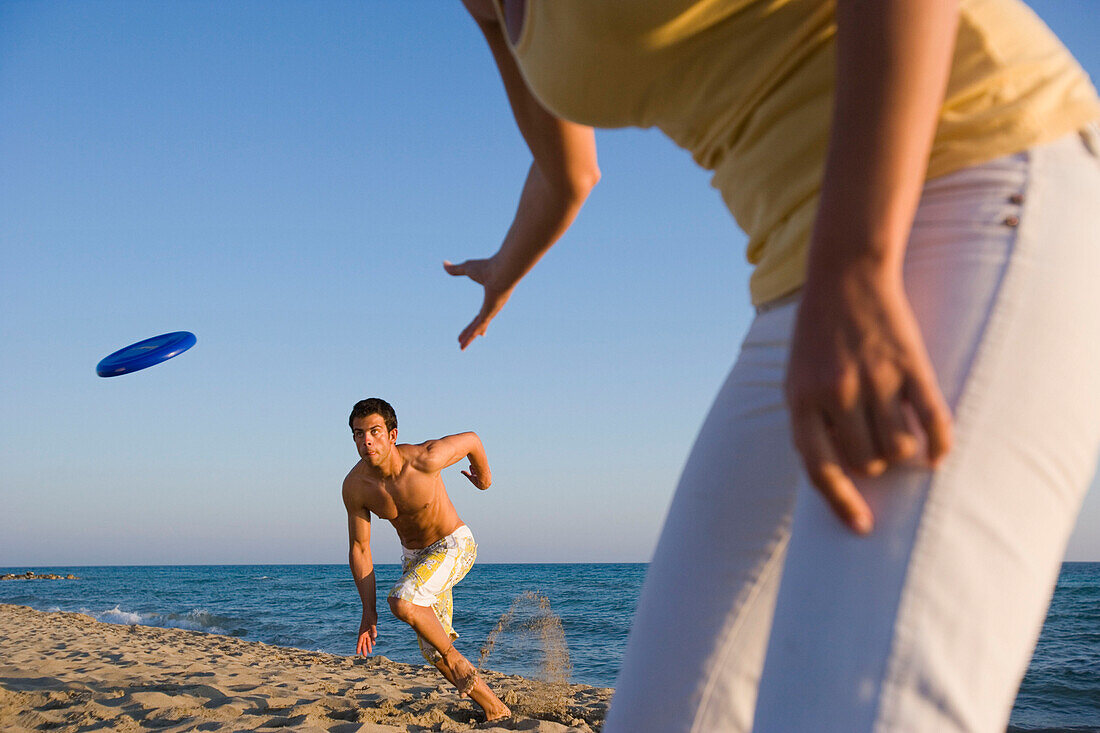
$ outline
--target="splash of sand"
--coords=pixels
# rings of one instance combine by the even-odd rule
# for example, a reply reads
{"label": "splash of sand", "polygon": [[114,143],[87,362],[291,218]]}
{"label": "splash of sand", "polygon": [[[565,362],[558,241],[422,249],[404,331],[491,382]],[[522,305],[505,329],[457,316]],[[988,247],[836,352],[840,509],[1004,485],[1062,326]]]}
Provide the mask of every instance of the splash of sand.
{"label": "splash of sand", "polygon": [[483,669],[494,648],[505,634],[528,634],[536,638],[541,649],[536,678],[546,683],[535,695],[528,694],[510,703],[506,693],[505,702],[514,708],[518,705],[526,714],[543,716],[553,713],[555,718],[566,713],[569,699],[569,683],[572,667],[561,619],[553,612],[548,598],[539,591],[526,591],[515,599],[488,636],[481,650],[478,665],[479,670]]}

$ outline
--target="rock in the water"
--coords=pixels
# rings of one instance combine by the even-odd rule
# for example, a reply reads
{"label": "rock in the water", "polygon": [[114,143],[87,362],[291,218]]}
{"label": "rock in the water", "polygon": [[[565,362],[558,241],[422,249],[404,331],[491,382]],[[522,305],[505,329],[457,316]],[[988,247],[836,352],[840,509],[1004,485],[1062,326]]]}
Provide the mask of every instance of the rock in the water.
{"label": "rock in the water", "polygon": [[7,573],[0,576],[0,580],[12,580],[63,579],[69,579],[74,580],[79,579],[76,575],[70,574],[63,576],[59,574],[45,574],[41,575],[37,574],[33,571],[26,571],[21,574],[15,574]]}

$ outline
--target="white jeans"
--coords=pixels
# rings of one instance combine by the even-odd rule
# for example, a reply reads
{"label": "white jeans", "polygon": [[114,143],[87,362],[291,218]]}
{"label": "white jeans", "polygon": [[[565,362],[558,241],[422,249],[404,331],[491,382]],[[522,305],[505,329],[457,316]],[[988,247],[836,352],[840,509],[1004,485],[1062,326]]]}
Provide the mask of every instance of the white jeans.
{"label": "white jeans", "polygon": [[932,180],[925,187],[905,259],[905,285],[955,422],[955,447],[938,470],[895,468],[880,478],[857,481],[877,519],[870,537],[856,537],[841,525],[806,479],[791,444],[782,384],[797,301],[759,313],[691,451],[646,579],[604,733],[723,732],[1004,731],[1016,692],[1041,627],[1068,536],[1094,470],[1100,433],[1100,137],[1094,128],[1045,146]]}

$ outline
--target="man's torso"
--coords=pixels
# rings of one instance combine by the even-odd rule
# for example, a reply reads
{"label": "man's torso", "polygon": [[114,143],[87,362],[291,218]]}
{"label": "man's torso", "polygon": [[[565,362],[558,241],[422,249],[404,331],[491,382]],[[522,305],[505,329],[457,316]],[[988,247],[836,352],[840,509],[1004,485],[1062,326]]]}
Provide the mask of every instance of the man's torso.
{"label": "man's torso", "polygon": [[415,460],[423,448],[415,445],[402,444],[394,447],[401,452],[404,461],[401,471],[393,477],[379,477],[371,475],[368,464],[361,461],[354,466],[349,474],[358,499],[367,511],[390,522],[396,530],[403,546],[413,549],[426,547],[451,533],[463,524],[449,498],[440,475],[421,471],[414,467]]}

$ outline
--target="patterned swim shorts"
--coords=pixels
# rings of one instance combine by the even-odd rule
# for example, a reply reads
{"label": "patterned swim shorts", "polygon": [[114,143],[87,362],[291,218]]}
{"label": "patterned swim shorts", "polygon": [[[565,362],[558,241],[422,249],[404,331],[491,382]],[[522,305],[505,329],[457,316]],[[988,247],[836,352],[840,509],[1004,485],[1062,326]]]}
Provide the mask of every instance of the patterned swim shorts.
{"label": "patterned swim shorts", "polygon": [[[416,549],[402,548],[402,576],[389,592],[388,597],[401,599],[418,606],[430,606],[452,640],[459,638],[452,625],[453,610],[452,589],[470,570],[476,558],[477,546],[472,533],[464,524],[450,534],[425,548]],[[441,658],[438,652],[422,638],[417,638],[423,657],[433,664]]]}

